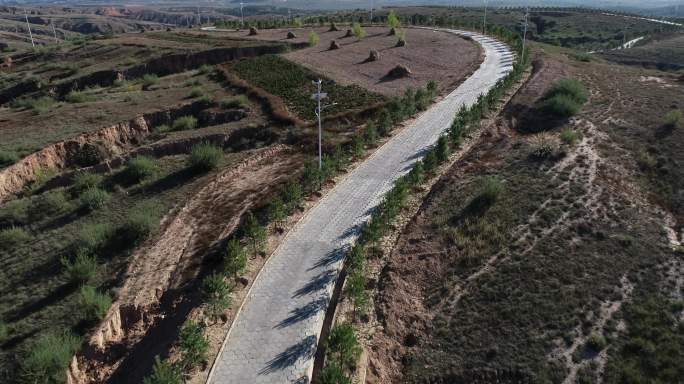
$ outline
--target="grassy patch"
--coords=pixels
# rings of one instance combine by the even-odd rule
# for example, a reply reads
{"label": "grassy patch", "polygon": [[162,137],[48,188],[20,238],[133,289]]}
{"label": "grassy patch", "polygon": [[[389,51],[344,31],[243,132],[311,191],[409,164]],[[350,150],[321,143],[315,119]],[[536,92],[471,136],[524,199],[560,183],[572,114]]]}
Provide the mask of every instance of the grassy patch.
{"label": "grassy patch", "polygon": [[178,118],[172,123],[171,130],[174,131],[179,131],[195,129],[197,126],[197,119],[193,116],[183,116]]}
{"label": "grassy patch", "polygon": [[326,113],[333,114],[371,105],[385,99],[381,96],[370,92],[358,86],[342,86],[303,67],[281,57],[272,55],[266,55],[259,57],[241,60],[233,64],[232,68],[239,76],[253,84],[260,87],[273,94],[282,98],[295,114],[304,119],[311,120],[315,118],[315,101],[311,100],[311,96],[316,90],[316,86],[311,83],[315,80],[323,79],[323,91],[328,93],[328,100],[339,104],[328,109]]}
{"label": "grassy patch", "polygon": [[25,381],[33,383],[63,383],[65,380],[65,371],[73,355],[77,350],[82,342],[80,338],[68,333],[61,334],[48,334],[38,339],[25,356],[22,361],[22,377]]}
{"label": "grassy patch", "polygon": [[85,320],[93,322],[100,320],[105,316],[112,302],[111,298],[106,294],[98,292],[93,286],[85,285],[81,287],[79,295],[79,306]]}
{"label": "grassy patch", "polygon": [[221,148],[208,143],[201,143],[192,147],[190,155],[188,159],[188,167],[194,171],[199,173],[211,171],[219,166],[223,157],[223,151]]}

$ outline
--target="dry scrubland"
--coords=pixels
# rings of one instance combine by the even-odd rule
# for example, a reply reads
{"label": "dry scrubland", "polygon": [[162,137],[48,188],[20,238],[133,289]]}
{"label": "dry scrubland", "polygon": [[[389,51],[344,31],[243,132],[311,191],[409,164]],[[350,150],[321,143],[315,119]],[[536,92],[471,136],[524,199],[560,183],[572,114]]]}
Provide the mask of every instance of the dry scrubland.
{"label": "dry scrubland", "polygon": [[[684,355],[681,247],[672,249],[683,233],[681,151],[676,150],[684,139],[681,122],[671,117],[683,108],[684,85],[666,72],[650,72],[598,61],[582,62],[573,52],[539,45],[534,74],[501,115],[485,128],[485,134],[441,179],[400,236],[377,283],[375,310],[383,328],[367,341],[370,354],[368,382],[491,382],[495,377],[504,382],[613,383],[656,381],[676,382],[681,378]],[[542,99],[558,78],[577,78],[586,88],[587,103],[569,120],[553,116]]]}
{"label": "dry scrubland", "polygon": [[[414,112],[427,107],[437,88],[422,89],[395,100],[362,87],[335,81],[335,76],[359,77],[356,67],[337,67],[333,73],[320,73],[282,57],[261,53],[282,51],[289,42],[233,39],[220,34],[186,31],[120,35],[75,41],[30,52],[13,54],[13,66],[2,71],[4,101],[0,109],[2,175],[11,188],[2,190],[0,213],[0,261],[3,265],[0,310],[0,380],[12,383],[62,373],[73,354],[81,350],[74,378],[94,381],[127,382],[149,375],[156,354],[186,365],[184,347],[178,343],[180,329],[216,306],[219,324],[227,323],[263,260],[262,240],[249,240],[257,234],[272,234],[277,242],[285,212],[298,215],[303,191],[315,199],[320,185],[314,162],[307,162],[316,138],[312,123],[311,79],[323,77],[327,92],[343,107],[324,122],[326,139],[325,178],[329,178],[348,158],[362,156],[399,118],[384,106],[410,105]],[[443,36],[432,40],[425,36],[420,49],[443,52],[456,46],[467,55],[440,69],[437,79],[446,81],[445,90],[456,85],[479,60],[479,52],[472,43],[458,38],[453,46]],[[252,256],[225,278],[221,271],[229,238],[235,238]],[[430,78],[424,63],[416,67],[416,82],[397,80],[405,85],[425,85]],[[236,303],[220,295],[216,303],[206,296],[207,283],[223,294],[236,290]],[[388,42],[394,38],[369,36],[362,51]],[[253,63],[276,74],[273,78],[254,74]],[[353,42],[339,56],[356,60]],[[382,53],[381,61],[399,59],[399,54]],[[368,118],[379,118],[378,125],[363,126]],[[386,62],[372,76],[397,64]],[[445,75],[447,71],[459,71],[453,79]]]}

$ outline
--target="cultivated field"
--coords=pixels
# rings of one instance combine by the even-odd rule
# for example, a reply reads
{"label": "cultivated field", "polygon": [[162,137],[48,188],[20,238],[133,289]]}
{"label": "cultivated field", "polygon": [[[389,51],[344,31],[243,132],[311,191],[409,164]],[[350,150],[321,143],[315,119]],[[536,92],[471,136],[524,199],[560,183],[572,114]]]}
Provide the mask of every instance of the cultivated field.
{"label": "cultivated field", "polygon": [[[451,91],[470,74],[481,60],[479,47],[473,42],[445,33],[412,28],[401,30],[405,33],[406,47],[396,47],[398,36],[390,36],[388,27],[365,27],[366,37],[359,39],[353,36],[345,37],[349,25],[338,25],[339,31],[329,31],[329,27],[262,30],[258,35],[249,37],[246,32],[221,32],[222,35],[272,41],[308,42],[309,33],[313,30],[321,39],[317,46],[291,52],[283,56],[344,85],[356,85],[387,96],[399,96],[409,87],[416,89],[424,86],[431,80],[436,81],[442,91]],[[403,65],[410,69],[412,73],[410,77],[394,79],[388,76],[390,70],[398,65]],[[371,50],[377,50],[380,56],[378,61],[367,61]],[[334,39],[340,46],[340,50],[330,50],[330,44]],[[287,39],[288,32],[293,32],[297,37],[293,39]]]}

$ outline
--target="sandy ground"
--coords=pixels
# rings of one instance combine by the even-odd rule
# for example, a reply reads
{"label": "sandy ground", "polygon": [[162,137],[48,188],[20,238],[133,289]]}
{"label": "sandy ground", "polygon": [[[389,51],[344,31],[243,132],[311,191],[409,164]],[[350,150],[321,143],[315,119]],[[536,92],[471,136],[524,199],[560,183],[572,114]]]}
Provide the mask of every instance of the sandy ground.
{"label": "sandy ground", "polygon": [[[405,29],[407,47],[395,47],[397,36],[388,36],[389,29],[385,27],[365,27],[367,35],[362,41],[354,37],[344,37],[348,27],[339,25],[340,31],[329,32],[329,27],[313,28],[320,38],[319,46],[289,52],[285,57],[322,74],[344,85],[356,84],[378,93],[391,96],[402,94],[407,87],[417,88],[424,86],[431,80],[437,81],[442,91],[452,90],[468,76],[481,63],[480,48],[474,43],[447,33],[418,29]],[[296,43],[307,42],[310,28],[291,29],[298,37],[294,39],[286,39],[288,29],[261,30],[257,36],[247,36],[246,31],[232,32],[216,32],[230,37],[282,41]],[[389,71],[397,65],[405,65],[413,72],[409,78],[393,80],[385,78]],[[380,54],[380,60],[375,62],[365,62],[372,50],[377,50]],[[333,39],[342,47],[338,50],[328,50]]]}

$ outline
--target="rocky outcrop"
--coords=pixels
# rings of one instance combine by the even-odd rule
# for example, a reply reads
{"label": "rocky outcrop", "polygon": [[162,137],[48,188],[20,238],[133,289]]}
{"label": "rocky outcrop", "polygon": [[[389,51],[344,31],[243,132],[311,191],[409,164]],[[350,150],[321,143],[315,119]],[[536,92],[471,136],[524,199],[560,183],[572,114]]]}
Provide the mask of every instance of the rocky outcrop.
{"label": "rocky outcrop", "polygon": [[390,70],[387,76],[391,78],[397,79],[400,78],[408,77],[412,74],[409,68],[403,65],[398,65],[391,70]]}

